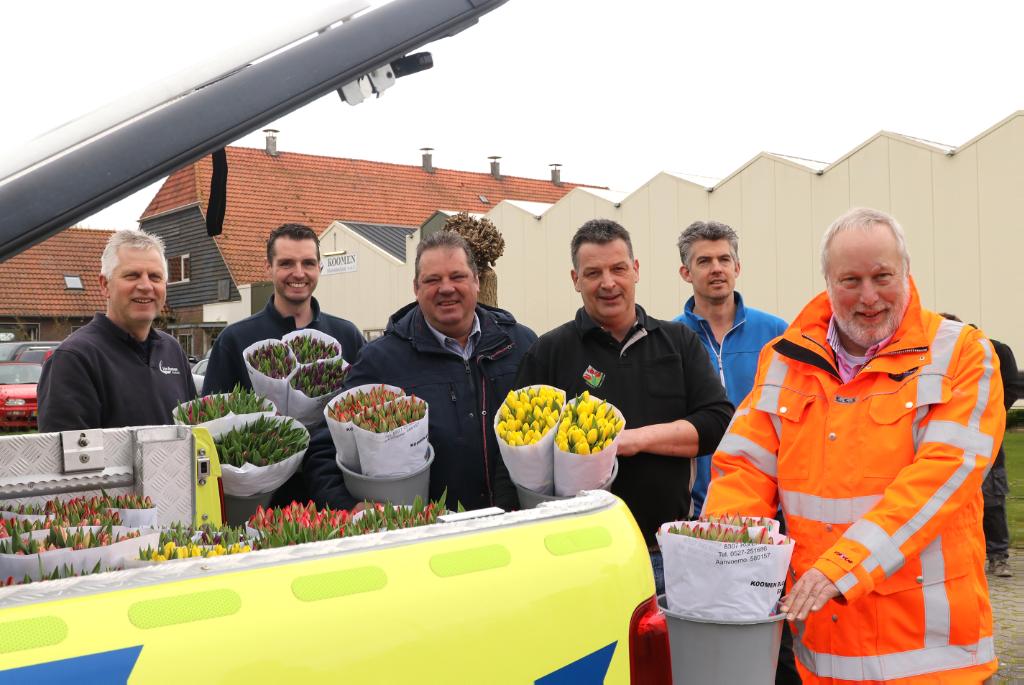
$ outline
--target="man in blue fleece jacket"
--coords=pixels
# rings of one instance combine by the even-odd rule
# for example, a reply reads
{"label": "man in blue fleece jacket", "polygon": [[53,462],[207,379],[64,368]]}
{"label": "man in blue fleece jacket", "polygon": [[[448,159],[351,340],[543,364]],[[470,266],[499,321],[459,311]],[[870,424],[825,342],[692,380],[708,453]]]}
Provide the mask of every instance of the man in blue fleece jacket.
{"label": "man in blue fleece jacket", "polygon": [[[673,320],[683,323],[696,333],[706,348],[715,371],[726,390],[730,402],[737,407],[751,390],[757,367],[759,353],[766,343],[785,331],[787,324],[779,317],[745,306],[741,294],[735,290],[735,283],[740,271],[737,234],[730,226],[714,221],[696,221],[686,228],[679,237],[678,246],[682,263],[679,270],[681,277],[693,286],[694,295],[686,302],[683,313]],[[691,492],[694,515],[701,511],[710,480],[711,454],[698,457],[696,480]]]}

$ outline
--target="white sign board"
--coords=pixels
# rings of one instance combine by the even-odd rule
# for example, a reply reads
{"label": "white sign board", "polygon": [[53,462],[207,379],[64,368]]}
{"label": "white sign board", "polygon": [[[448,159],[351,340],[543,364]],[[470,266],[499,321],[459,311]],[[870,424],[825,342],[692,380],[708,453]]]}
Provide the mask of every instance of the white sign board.
{"label": "white sign board", "polygon": [[353,253],[346,253],[342,254],[325,255],[323,259],[322,275],[327,275],[341,273],[353,272],[357,271],[357,255]]}

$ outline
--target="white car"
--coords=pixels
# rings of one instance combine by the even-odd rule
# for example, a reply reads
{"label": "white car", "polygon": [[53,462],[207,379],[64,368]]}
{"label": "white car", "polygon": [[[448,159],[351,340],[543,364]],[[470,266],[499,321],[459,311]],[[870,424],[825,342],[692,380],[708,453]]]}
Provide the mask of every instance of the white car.
{"label": "white car", "polygon": [[207,358],[203,358],[194,365],[191,371],[197,393],[201,395],[205,372],[209,359]]}

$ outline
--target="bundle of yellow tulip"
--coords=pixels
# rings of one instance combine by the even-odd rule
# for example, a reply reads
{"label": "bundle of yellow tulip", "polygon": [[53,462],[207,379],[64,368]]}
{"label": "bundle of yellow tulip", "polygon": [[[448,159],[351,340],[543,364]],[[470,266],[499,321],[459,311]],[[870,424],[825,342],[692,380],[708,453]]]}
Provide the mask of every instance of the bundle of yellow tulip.
{"label": "bundle of yellow tulip", "polygon": [[624,426],[624,420],[618,416],[613,407],[606,401],[591,398],[589,392],[585,392],[567,405],[560,420],[555,438],[555,444],[560,451],[583,455],[589,455],[611,446],[615,438]]}
{"label": "bundle of yellow tulip", "polygon": [[499,420],[496,426],[497,436],[510,446],[523,446],[536,444],[550,430],[557,424],[565,399],[564,393],[548,386],[535,386],[509,392],[499,411]]}

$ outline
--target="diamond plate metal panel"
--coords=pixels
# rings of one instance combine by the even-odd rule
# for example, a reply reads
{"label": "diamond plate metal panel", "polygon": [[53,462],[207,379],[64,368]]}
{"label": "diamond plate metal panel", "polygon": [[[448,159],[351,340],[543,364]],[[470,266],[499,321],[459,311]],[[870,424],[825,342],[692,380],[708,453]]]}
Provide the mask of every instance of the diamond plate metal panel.
{"label": "diamond plate metal panel", "polygon": [[159,508],[159,523],[164,526],[176,521],[191,522],[194,517],[194,442],[190,429],[180,426],[158,426],[152,427],[107,429],[103,431],[105,469],[90,473],[64,474],[60,433],[31,434],[0,437],[0,500],[5,504],[41,503],[59,494],[89,497],[101,494],[101,489],[112,495],[131,493],[150,496]]}
{"label": "diamond plate metal panel", "polygon": [[194,441],[190,428],[183,426],[139,428],[136,435],[135,464],[136,490],[140,495],[149,495],[158,506],[158,522],[162,527],[175,522],[190,523],[195,517],[194,458]]}

